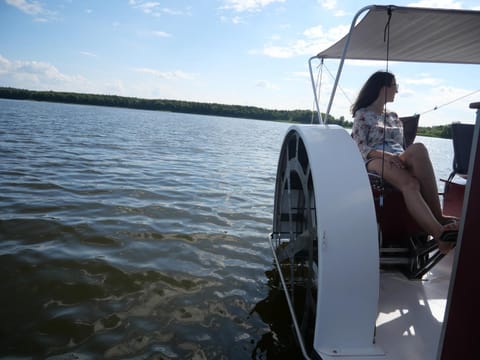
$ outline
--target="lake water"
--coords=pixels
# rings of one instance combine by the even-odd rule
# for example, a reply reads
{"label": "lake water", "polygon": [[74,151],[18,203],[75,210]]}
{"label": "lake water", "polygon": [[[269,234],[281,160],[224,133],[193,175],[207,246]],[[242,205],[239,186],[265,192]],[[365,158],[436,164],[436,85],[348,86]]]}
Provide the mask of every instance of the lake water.
{"label": "lake water", "polygon": [[[277,161],[284,134],[289,125],[274,122],[88,106],[5,100],[0,101],[0,357],[30,357],[64,359],[293,359],[299,356],[290,332],[288,315],[281,292],[271,282],[272,256],[267,240],[271,227]],[[438,177],[446,178],[451,170],[452,156],[451,141],[442,139],[420,138],[430,150]]]}

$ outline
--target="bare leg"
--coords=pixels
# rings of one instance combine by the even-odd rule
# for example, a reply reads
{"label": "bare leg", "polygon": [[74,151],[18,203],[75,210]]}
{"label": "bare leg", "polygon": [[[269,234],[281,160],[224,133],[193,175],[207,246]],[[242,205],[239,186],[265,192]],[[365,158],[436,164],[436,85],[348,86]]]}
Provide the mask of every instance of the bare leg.
{"label": "bare leg", "polygon": [[[429,207],[420,190],[421,186],[418,180],[410,174],[408,170],[397,167],[386,160],[383,170],[384,179],[401,191],[408,210],[412,216],[425,231],[435,237],[438,237],[442,231],[442,226]],[[381,173],[382,159],[370,161],[368,168],[378,173]]]}
{"label": "bare leg", "polygon": [[[383,170],[384,179],[401,191],[406,205],[409,212],[423,230],[438,240],[445,229],[441,222],[443,218],[438,197],[436,183],[433,191],[427,189],[426,193],[432,198],[434,197],[429,193],[434,191],[439,208],[434,210],[440,214],[440,219],[434,214],[430,206],[424,198],[421,189],[422,185],[419,180],[415,177],[405,168],[398,167],[386,160]],[[376,159],[369,162],[368,167],[369,171],[374,171],[381,175],[382,171],[382,159]],[[439,242],[439,247],[442,252],[448,252],[452,246],[443,242]],[[429,175],[427,170],[426,174],[421,174],[425,179],[424,188],[428,186]],[[433,199],[429,200],[435,203]]]}
{"label": "bare leg", "polygon": [[429,157],[428,152],[424,145],[420,143],[415,143],[410,146],[400,157],[404,162],[407,168],[410,172],[418,181],[420,185],[420,191],[426,203],[437,220],[442,223],[445,221],[441,208],[435,176],[432,164]]}

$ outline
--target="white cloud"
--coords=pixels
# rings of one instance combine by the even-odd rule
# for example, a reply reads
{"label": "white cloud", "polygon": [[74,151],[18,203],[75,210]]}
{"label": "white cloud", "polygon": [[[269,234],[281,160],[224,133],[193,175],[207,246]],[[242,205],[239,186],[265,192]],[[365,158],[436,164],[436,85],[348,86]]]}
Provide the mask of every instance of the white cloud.
{"label": "white cloud", "polygon": [[403,82],[410,85],[419,85],[434,86],[438,86],[443,82],[442,79],[430,77],[427,75],[421,75],[418,77],[414,78],[410,78],[402,80],[402,82]]}
{"label": "white cloud", "polygon": [[[149,75],[147,79],[143,78],[138,82],[126,81],[118,78],[96,79],[89,79],[79,75],[72,75],[63,73],[53,65],[45,62],[35,61],[13,60],[6,58],[0,54],[0,86],[28,89],[31,90],[46,90],[106,94],[112,94],[126,96],[156,97],[161,96],[172,96],[172,89],[168,86],[166,82],[158,81],[158,78],[169,80],[191,80],[196,77],[192,74],[179,70],[168,72],[162,72],[157,70],[146,68],[134,69],[135,71]],[[176,97],[182,99],[181,94],[177,94]]]}
{"label": "white cloud", "polygon": [[275,46],[265,46],[262,52],[264,55],[275,58],[290,58],[296,55],[297,55],[295,49],[289,47]]}
{"label": "white cloud", "polygon": [[163,14],[172,15],[190,15],[190,8],[188,8],[184,11],[170,8],[162,7],[161,3],[157,1],[147,1],[129,0],[129,4],[133,7],[139,9],[146,14],[158,17]]}
{"label": "white cloud", "polygon": [[12,61],[0,55],[0,83],[5,86],[18,87],[30,89],[49,89],[53,87],[60,87],[63,89],[71,85],[75,85],[83,84],[85,81],[84,77],[67,75],[62,73],[54,66],[48,63],[36,61],[26,61],[18,60]]}
{"label": "white cloud", "polygon": [[462,8],[462,3],[458,1],[452,0],[421,0],[416,2],[408,4],[407,6],[417,7],[438,8],[460,9]]}
{"label": "white cloud", "polygon": [[272,90],[278,90],[279,88],[278,86],[268,81],[264,80],[261,80],[256,83],[256,87]]}
{"label": "white cloud", "polygon": [[304,31],[304,35],[310,38],[317,39],[322,39],[326,38],[326,40],[333,43],[339,39],[347,34],[349,30],[349,25],[340,25],[330,29],[326,32],[324,32],[321,26],[312,27]]}
{"label": "white cloud", "polygon": [[[423,120],[428,120],[433,123],[440,124],[438,123],[446,124],[457,121],[467,122],[473,120],[473,113],[469,112],[468,104],[473,101],[471,96],[472,92],[465,89],[458,88],[453,86],[440,86],[430,88],[421,98],[421,102],[417,105],[417,109],[421,109]],[[412,96],[408,99],[414,102],[418,102],[418,97]]]}
{"label": "white cloud", "polygon": [[347,12],[343,10],[338,8],[338,5],[336,0],[319,0],[320,5],[324,8],[328,10],[333,12],[333,16],[338,17],[342,17],[347,15],[348,14]]}
{"label": "white cloud", "polygon": [[158,31],[152,31],[151,33],[153,36],[162,38],[171,37],[171,34],[167,33],[168,32]]}
{"label": "white cloud", "polygon": [[3,74],[7,73],[9,69],[10,65],[10,61],[2,56],[1,54],[0,57],[0,76]]}
{"label": "white cloud", "polygon": [[41,14],[45,11],[41,4],[40,3],[36,1],[20,0],[6,0],[6,3],[10,5],[15,7],[21,11],[29,15],[37,15]]}
{"label": "white cloud", "polygon": [[43,6],[40,2],[33,0],[4,0],[7,4],[17,8],[21,11],[26,14],[34,17],[35,21],[42,22],[46,22],[55,17],[55,12],[49,10],[43,7]]}
{"label": "white cloud", "polygon": [[167,8],[162,8],[162,12],[163,12],[170,15],[190,15],[190,10],[188,9],[185,11],[175,9]]}
{"label": "white cloud", "polygon": [[97,55],[93,53],[85,51],[80,51],[80,54],[87,57],[97,57]]}
{"label": "white cloud", "polygon": [[161,5],[159,2],[146,2],[142,3],[134,4],[134,6],[142,10],[144,13],[149,14],[156,14],[159,9]]}
{"label": "white cloud", "polygon": [[141,73],[152,75],[165,79],[169,80],[178,79],[187,80],[191,80],[195,78],[196,77],[192,74],[184,72],[185,71],[177,70],[168,72],[164,72],[153,69],[147,68],[136,68],[135,71]]}
{"label": "white cloud", "polygon": [[224,5],[221,7],[222,9],[231,10],[238,12],[246,12],[244,11],[252,12],[259,11],[270,4],[275,3],[282,3],[286,0],[224,0]]}
{"label": "white cloud", "polygon": [[164,38],[168,38],[172,37],[172,34],[163,31],[157,30],[140,30],[136,33],[141,37],[147,37]]}
{"label": "white cloud", "polygon": [[228,17],[223,15],[221,16],[220,17],[220,21],[223,23],[231,23],[236,25],[241,24],[245,24],[246,22],[246,21],[243,17],[239,16]]}
{"label": "white cloud", "polygon": [[306,29],[303,33],[304,38],[296,40],[286,45],[272,45],[274,44],[265,45],[261,53],[267,56],[277,58],[290,58],[296,56],[313,55],[326,48],[343,36],[348,32],[348,26],[344,25],[338,26],[330,29],[326,32],[324,31],[322,25]]}
{"label": "white cloud", "polygon": [[321,6],[327,9],[331,10],[335,9],[337,5],[337,1],[335,0],[321,0],[319,1],[321,5]]}
{"label": "white cloud", "polygon": [[232,19],[232,23],[237,24],[245,23],[243,19],[242,18],[238,16],[234,16]]}
{"label": "white cloud", "polygon": [[340,9],[338,9],[334,12],[334,16],[337,17],[343,17],[349,14],[345,11]]}
{"label": "white cloud", "polygon": [[305,78],[306,78],[310,79],[310,73],[305,71],[299,72],[301,71],[299,71],[291,73],[296,77]]}

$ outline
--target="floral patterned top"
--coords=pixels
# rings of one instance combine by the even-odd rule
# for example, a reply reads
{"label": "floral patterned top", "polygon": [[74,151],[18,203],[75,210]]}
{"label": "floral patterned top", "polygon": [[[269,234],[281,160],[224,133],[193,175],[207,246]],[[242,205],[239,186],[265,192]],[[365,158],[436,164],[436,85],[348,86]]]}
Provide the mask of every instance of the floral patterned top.
{"label": "floral patterned top", "polygon": [[[384,124],[385,114],[380,115],[372,111],[362,107],[355,112],[352,132],[352,136],[358,146],[362,156],[366,162],[369,153],[373,150],[384,150],[391,153],[397,154],[403,152],[403,145],[404,141],[403,132],[403,125],[396,112],[387,112],[386,115],[385,127]],[[385,130],[385,138],[384,135],[384,128]]]}

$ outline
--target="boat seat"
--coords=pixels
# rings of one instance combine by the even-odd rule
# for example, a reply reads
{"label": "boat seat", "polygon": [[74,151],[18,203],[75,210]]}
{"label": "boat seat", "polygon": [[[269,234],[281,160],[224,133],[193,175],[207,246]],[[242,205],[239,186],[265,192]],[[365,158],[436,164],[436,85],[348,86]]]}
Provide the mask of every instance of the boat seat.
{"label": "boat seat", "polygon": [[[409,278],[420,278],[438,262],[443,256],[438,249],[437,242],[425,233],[411,216],[408,211],[400,191],[385,181],[378,174],[368,173],[373,195],[378,226],[380,258],[380,265],[382,269],[398,268]],[[404,127],[404,149],[414,142],[418,127],[419,115],[400,118]]]}
{"label": "boat seat", "polygon": [[[452,123],[451,127],[452,133],[452,142],[454,153],[454,157],[452,166],[453,170],[449,175],[447,180],[441,180],[445,182],[443,196],[443,209],[445,215],[460,217],[462,209],[467,175],[468,175],[468,171],[474,128],[473,124]],[[457,174],[460,178],[454,179]]]}
{"label": "boat seat", "polygon": [[420,115],[419,114],[415,114],[415,115],[404,117],[400,117],[401,122],[402,121],[404,133],[404,143],[403,145],[405,149],[411,145],[414,141],[415,140],[418,128],[419,119]]}
{"label": "boat seat", "polygon": [[382,270],[397,269],[403,272],[408,278],[415,279],[420,278],[441,260],[444,255],[439,250],[436,240],[431,237],[422,230],[411,216],[407,209],[401,192],[386,182],[381,183],[381,178],[377,175],[373,174],[369,174],[370,183],[371,182],[378,227],[380,261],[380,265]]}
{"label": "boat seat", "polygon": [[474,127],[474,124],[452,123],[451,126],[453,150],[454,148],[453,170],[449,176],[448,181],[451,181],[455,175],[466,177],[468,173],[468,168],[472,143]]}

